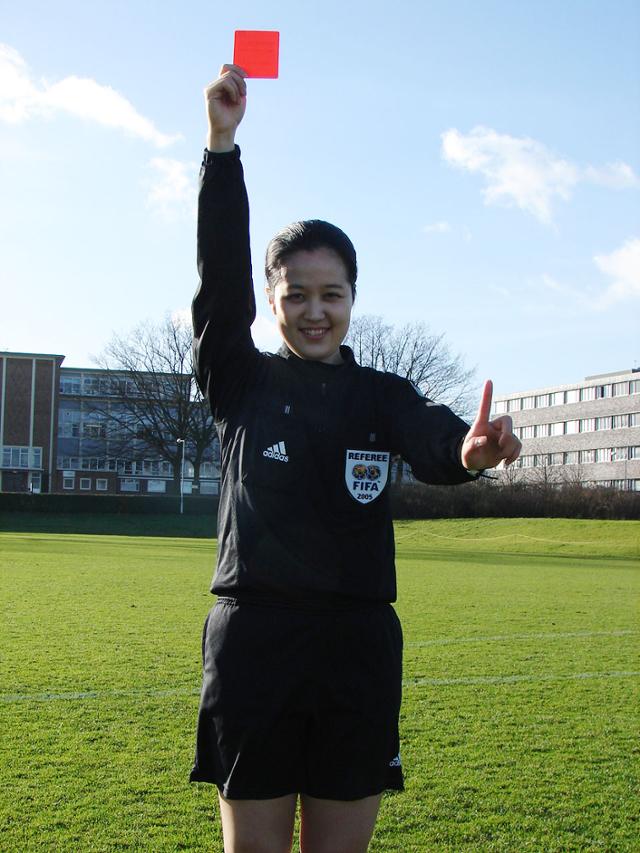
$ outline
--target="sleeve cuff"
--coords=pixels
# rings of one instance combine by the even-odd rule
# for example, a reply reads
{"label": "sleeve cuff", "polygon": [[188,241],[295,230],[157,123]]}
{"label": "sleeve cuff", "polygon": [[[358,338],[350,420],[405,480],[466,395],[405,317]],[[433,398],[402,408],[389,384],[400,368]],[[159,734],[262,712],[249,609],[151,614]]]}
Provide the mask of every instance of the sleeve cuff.
{"label": "sleeve cuff", "polygon": [[236,144],[233,151],[223,152],[211,152],[205,147],[203,157],[203,166],[207,166],[213,164],[214,162],[226,159],[240,159],[240,147]]}

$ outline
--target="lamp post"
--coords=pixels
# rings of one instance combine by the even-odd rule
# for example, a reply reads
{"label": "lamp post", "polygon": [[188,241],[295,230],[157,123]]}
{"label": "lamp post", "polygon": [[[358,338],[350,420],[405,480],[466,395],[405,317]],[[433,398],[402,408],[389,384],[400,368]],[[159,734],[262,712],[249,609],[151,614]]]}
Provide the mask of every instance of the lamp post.
{"label": "lamp post", "polygon": [[183,514],[184,506],[184,499],[183,501],[184,493],[183,489],[184,479],[184,468],[185,446],[185,440],[180,438],[177,439],[177,444],[182,445],[181,462],[180,487],[180,514]]}

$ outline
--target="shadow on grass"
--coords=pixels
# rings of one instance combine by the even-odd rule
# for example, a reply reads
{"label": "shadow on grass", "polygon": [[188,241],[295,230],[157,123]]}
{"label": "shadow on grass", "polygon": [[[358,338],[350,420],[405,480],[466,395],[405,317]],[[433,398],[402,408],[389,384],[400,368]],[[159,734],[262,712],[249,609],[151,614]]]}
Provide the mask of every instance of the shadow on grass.
{"label": "shadow on grass", "polygon": [[70,533],[83,534],[138,536],[156,536],[198,538],[214,538],[216,533],[216,516],[203,515],[131,514],[90,514],[23,512],[0,512],[0,532]]}

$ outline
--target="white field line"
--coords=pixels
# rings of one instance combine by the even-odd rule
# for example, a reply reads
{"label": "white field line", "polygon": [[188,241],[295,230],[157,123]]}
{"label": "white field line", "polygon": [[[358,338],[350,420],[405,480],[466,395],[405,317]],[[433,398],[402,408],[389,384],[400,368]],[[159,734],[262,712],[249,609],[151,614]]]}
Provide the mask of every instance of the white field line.
{"label": "white field line", "polygon": [[635,630],[622,629],[610,631],[595,631],[517,634],[437,639],[421,641],[412,641],[405,643],[405,647],[421,647],[440,646],[456,644],[466,644],[498,642],[506,642],[524,640],[549,640],[600,637],[623,637],[636,635],[640,632]]}
{"label": "white field line", "polygon": [[407,679],[403,681],[403,686],[407,687],[426,686],[473,685],[507,684],[525,682],[539,682],[594,679],[627,678],[640,677],[640,671],[611,671],[609,672],[588,672],[568,674],[551,674],[492,676],[472,676],[456,678],[421,678]]}
{"label": "white field line", "polygon": [[[525,682],[539,682],[640,677],[640,671],[607,671],[603,672],[587,672],[568,674],[559,674],[547,673],[527,675],[467,676],[456,678],[411,678],[403,680],[403,687],[507,684]],[[55,693],[15,694],[0,694],[0,703],[38,702],[120,698],[125,697],[148,697],[159,698],[173,696],[194,696],[200,694],[200,688],[183,688],[167,689],[145,688],[147,689],[114,690]]]}

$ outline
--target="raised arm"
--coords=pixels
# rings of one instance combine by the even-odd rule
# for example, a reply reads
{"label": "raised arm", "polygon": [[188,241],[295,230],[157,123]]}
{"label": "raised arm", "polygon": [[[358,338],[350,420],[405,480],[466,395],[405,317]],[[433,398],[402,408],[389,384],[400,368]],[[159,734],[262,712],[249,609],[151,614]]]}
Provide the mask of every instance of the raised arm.
{"label": "raised arm", "polygon": [[198,203],[197,260],[200,283],[192,304],[194,336],[194,362],[196,378],[201,389],[208,397],[213,410],[225,405],[246,383],[247,373],[258,356],[249,331],[255,316],[255,302],[252,278],[249,233],[249,209],[239,149],[235,144],[235,135],[246,108],[246,87],[243,70],[231,65],[224,65],[218,79],[205,88],[208,122],[207,146],[201,171]]}

